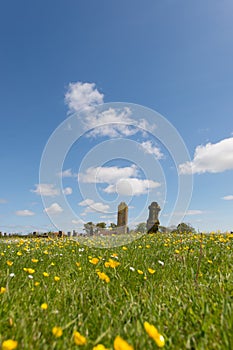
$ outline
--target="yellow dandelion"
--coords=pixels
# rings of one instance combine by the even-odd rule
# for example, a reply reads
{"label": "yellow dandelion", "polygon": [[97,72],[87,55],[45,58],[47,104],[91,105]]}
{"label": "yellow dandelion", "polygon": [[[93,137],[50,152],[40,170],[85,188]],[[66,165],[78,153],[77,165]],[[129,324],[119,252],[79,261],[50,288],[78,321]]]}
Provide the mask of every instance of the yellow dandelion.
{"label": "yellow dandelion", "polygon": [[155,326],[152,325],[147,322],[144,322],[144,327],[147,333],[155,342],[158,347],[163,347],[165,345],[165,341],[163,336],[159,333]]}
{"label": "yellow dandelion", "polygon": [[123,250],[127,250],[128,248],[125,246],[122,247]]}
{"label": "yellow dandelion", "polygon": [[34,283],[34,287],[35,285],[36,287],[40,285],[40,282],[35,281],[37,282]]}
{"label": "yellow dandelion", "polygon": [[6,292],[6,288],[5,287],[1,287],[0,290],[0,294],[4,294]]}
{"label": "yellow dandelion", "polygon": [[49,277],[49,274],[47,272],[43,272],[43,276],[45,277]]}
{"label": "yellow dandelion", "polygon": [[60,282],[60,277],[56,276],[54,277],[54,281],[58,282],[59,280]]}
{"label": "yellow dandelion", "polygon": [[75,344],[78,345],[85,345],[87,343],[87,339],[83,336],[77,331],[76,330],[73,334]]}
{"label": "yellow dandelion", "polygon": [[143,272],[142,270],[141,270],[137,270],[138,274],[141,274],[142,276]]}
{"label": "yellow dandelion", "polygon": [[112,259],[108,259],[110,260],[104,263],[105,267],[108,267],[115,268],[120,265],[120,262],[116,261]]}
{"label": "yellow dandelion", "polygon": [[213,261],[212,260],[208,260],[208,263],[213,264]]}
{"label": "yellow dandelion", "polygon": [[110,278],[103,272],[97,271],[97,273],[100,279],[106,281],[104,282],[108,283],[110,282]]}
{"label": "yellow dandelion", "polygon": [[41,306],[42,311],[43,310],[47,310],[48,308],[48,304],[46,303],[42,303]]}
{"label": "yellow dandelion", "polygon": [[134,348],[130,345],[122,338],[119,336],[117,336],[114,341],[114,350],[134,350]]}
{"label": "yellow dandelion", "polygon": [[63,332],[61,327],[54,326],[52,329],[52,332],[55,337],[58,338],[62,336]]}
{"label": "yellow dandelion", "polygon": [[22,256],[22,252],[20,251],[18,252],[17,253],[18,256]]}
{"label": "yellow dandelion", "polygon": [[31,268],[28,268],[27,271],[30,275],[31,274],[35,273],[35,270]]}
{"label": "yellow dandelion", "polygon": [[3,341],[2,344],[2,350],[13,350],[17,348],[18,344],[18,342],[14,340],[10,339]]}
{"label": "yellow dandelion", "polygon": [[81,266],[81,263],[80,262],[76,262],[76,266],[79,267]]}
{"label": "yellow dandelion", "polygon": [[176,254],[179,254],[180,252],[177,248],[175,251]]}
{"label": "yellow dandelion", "polygon": [[6,262],[8,266],[12,266],[13,264],[13,262],[8,260],[7,262]]}
{"label": "yellow dandelion", "polygon": [[32,258],[34,259],[32,259],[30,260],[34,263],[36,263],[40,260],[36,259]]}
{"label": "yellow dandelion", "polygon": [[105,345],[99,344],[98,345],[93,347],[93,350],[109,350],[104,346]]}
{"label": "yellow dandelion", "polygon": [[96,265],[99,261],[99,259],[97,258],[93,258],[89,260],[90,263]]}
{"label": "yellow dandelion", "polygon": [[151,274],[154,274],[155,272],[155,270],[150,268],[148,268],[148,272]]}

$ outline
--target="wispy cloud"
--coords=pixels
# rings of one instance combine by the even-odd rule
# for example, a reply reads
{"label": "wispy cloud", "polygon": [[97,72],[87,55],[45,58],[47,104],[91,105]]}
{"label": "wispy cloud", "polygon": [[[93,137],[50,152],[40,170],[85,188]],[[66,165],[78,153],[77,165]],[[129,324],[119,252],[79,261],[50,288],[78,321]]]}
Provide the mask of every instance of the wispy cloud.
{"label": "wispy cloud", "polygon": [[228,201],[233,200],[233,195],[229,195],[222,197],[223,200],[227,200]]}
{"label": "wispy cloud", "polygon": [[195,152],[193,161],[184,163],[179,165],[180,174],[184,174],[207,173],[205,172],[214,173],[218,173],[223,172],[227,170],[233,169],[233,137],[224,139],[217,143],[213,144],[209,143],[205,145],[201,145],[197,146]]}
{"label": "wispy cloud", "polygon": [[0,198],[0,204],[4,204],[7,203],[7,200],[3,198]]}
{"label": "wispy cloud", "polygon": [[67,169],[63,171],[58,174],[59,176],[63,178],[71,177],[75,176],[72,174],[72,170],[71,169]]}
{"label": "wispy cloud", "polygon": [[34,216],[35,214],[35,213],[29,210],[25,209],[26,210],[19,210],[14,213],[18,216],[24,216],[22,217],[30,216]]}
{"label": "wispy cloud", "polygon": [[143,149],[145,153],[153,155],[157,158],[155,159],[162,159],[164,156],[159,147],[152,145],[154,144],[150,141],[145,141],[140,144],[140,145]]}

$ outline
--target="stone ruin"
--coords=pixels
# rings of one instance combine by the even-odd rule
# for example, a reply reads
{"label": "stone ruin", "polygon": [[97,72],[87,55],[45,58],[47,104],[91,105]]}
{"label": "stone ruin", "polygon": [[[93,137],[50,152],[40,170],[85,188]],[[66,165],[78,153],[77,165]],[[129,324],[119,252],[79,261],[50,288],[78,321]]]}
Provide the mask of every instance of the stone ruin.
{"label": "stone ruin", "polygon": [[149,211],[149,216],[147,222],[147,233],[156,233],[158,230],[160,222],[159,223],[158,215],[161,209],[158,204],[157,202],[152,202],[150,206],[148,207]]}

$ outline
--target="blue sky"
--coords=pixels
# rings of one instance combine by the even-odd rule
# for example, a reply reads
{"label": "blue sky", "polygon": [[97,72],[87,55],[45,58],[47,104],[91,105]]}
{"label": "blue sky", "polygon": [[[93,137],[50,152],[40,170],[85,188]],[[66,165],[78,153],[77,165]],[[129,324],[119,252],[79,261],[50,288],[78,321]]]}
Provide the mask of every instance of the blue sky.
{"label": "blue sky", "polygon": [[[47,212],[54,217],[60,228],[67,230],[79,228],[82,221],[116,221],[114,210],[120,200],[124,200],[130,205],[130,221],[132,226],[138,222],[146,220],[148,214],[147,201],[157,200],[162,208],[160,219],[162,225],[173,224],[169,220],[172,213],[180,219],[182,212],[174,212],[179,180],[189,182],[188,178],[193,177],[193,189],[192,196],[183,221],[191,223],[196,229],[207,231],[214,230],[233,230],[232,214],[233,194],[232,176],[233,172],[233,5],[231,0],[178,1],[159,0],[137,1],[44,1],[34,2],[26,0],[22,2],[10,1],[0,3],[0,86],[1,106],[0,153],[1,171],[0,194],[0,232],[25,232],[54,229]],[[100,130],[96,135],[87,130],[96,125],[84,118],[94,115],[93,108],[98,110],[101,102],[116,102],[137,104],[156,111],[172,124],[184,142],[190,155],[190,161],[177,164],[167,149],[168,136],[164,143],[157,137],[138,131],[128,133],[124,122],[128,119],[143,118],[143,109],[142,115],[113,113],[107,117],[110,123],[113,118],[118,118],[124,127],[113,136],[114,125],[109,123],[107,133]],[[55,176],[46,182],[39,181],[39,172],[42,153],[53,132],[62,123],[69,128],[69,117],[78,120],[82,137],[72,144],[63,164],[63,178],[50,168],[50,176]],[[61,194],[55,181],[62,182],[66,200],[76,219],[69,216],[60,201]],[[80,106],[88,109],[80,115]],[[121,150],[119,156],[113,152],[116,148]],[[96,170],[103,174],[98,178]],[[42,202],[40,193],[45,194]]]}

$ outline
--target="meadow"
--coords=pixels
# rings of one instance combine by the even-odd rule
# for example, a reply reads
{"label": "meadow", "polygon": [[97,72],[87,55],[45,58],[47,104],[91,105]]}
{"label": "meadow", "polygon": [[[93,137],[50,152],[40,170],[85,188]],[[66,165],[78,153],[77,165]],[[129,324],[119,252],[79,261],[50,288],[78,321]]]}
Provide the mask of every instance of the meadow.
{"label": "meadow", "polygon": [[232,273],[233,255],[233,234],[154,234],[144,235],[128,244],[116,247],[112,246],[101,248],[102,243],[100,238],[94,238],[91,242],[79,241],[71,238],[51,239],[26,238],[22,239],[4,238],[0,239],[0,347],[5,350],[16,349],[32,350],[43,349],[92,349],[97,350],[112,349],[117,350],[188,349],[218,350],[233,349],[233,277]]}

